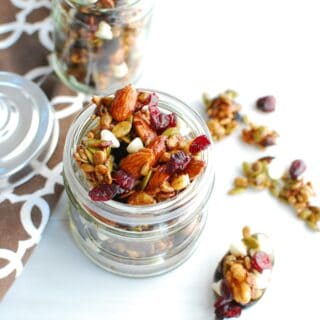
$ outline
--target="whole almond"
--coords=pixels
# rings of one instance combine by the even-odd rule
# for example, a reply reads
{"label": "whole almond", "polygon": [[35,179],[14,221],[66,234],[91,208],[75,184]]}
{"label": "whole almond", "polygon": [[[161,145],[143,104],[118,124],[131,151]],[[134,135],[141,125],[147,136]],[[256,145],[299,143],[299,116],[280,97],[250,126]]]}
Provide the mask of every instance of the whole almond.
{"label": "whole almond", "polygon": [[167,137],[165,136],[157,136],[148,146],[148,148],[152,149],[154,153],[155,158],[154,163],[157,163],[158,161],[162,156],[166,150],[166,143]]}
{"label": "whole almond", "polygon": [[135,106],[137,99],[138,94],[136,89],[131,85],[129,85],[119,90],[116,93],[110,108],[110,112],[113,118],[114,119],[119,122],[126,120],[128,117],[132,115],[134,110],[135,110]]}
{"label": "whole almond", "polygon": [[133,123],[136,131],[139,136],[144,143],[146,145],[150,144],[157,136],[156,132],[152,129],[146,121],[138,114],[136,114],[133,118]]}
{"label": "whole almond", "polygon": [[150,149],[144,148],[136,152],[128,155],[120,161],[120,168],[137,179],[141,177],[141,171],[144,166],[148,164],[151,166],[151,165],[154,161],[154,155],[152,150]]}
{"label": "whole almond", "polygon": [[167,172],[167,168],[166,165],[161,165],[158,170],[154,172],[151,178],[150,179],[148,184],[146,188],[146,191],[153,194],[158,192],[160,190],[160,186],[166,181],[168,180],[170,176]]}

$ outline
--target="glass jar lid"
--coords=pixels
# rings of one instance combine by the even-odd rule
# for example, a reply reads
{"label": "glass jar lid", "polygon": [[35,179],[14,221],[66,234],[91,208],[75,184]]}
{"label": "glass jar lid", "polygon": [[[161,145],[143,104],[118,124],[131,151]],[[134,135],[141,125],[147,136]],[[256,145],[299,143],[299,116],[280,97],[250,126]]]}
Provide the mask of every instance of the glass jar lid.
{"label": "glass jar lid", "polygon": [[36,84],[21,76],[12,73],[4,72],[0,72],[0,178],[0,190],[9,189],[21,184],[29,179],[38,172],[39,167],[48,161],[54,150],[58,139],[58,123],[54,119],[53,111],[48,100],[43,92]]}

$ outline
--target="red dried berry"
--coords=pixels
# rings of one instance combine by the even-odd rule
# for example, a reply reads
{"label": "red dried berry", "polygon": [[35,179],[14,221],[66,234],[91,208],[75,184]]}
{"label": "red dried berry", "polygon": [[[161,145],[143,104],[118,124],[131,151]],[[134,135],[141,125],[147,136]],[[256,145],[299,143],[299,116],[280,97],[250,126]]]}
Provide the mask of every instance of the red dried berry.
{"label": "red dried berry", "polygon": [[159,98],[156,94],[156,93],[143,92],[139,92],[135,108],[137,110],[139,110],[145,106],[157,106],[159,102]]}
{"label": "red dried berry", "polygon": [[127,191],[133,189],[133,188],[135,184],[135,180],[133,177],[123,170],[119,170],[115,172],[114,171],[113,178],[114,182],[121,187],[121,188],[126,190]]}
{"label": "red dried berry", "polygon": [[215,309],[216,318],[219,319],[229,318],[238,317],[240,316],[242,311],[242,307],[240,305],[233,301],[231,301]]}
{"label": "red dried berry", "polygon": [[266,253],[262,251],[257,251],[259,252],[256,252],[251,260],[251,264],[254,269],[261,273],[264,269],[270,269],[272,268],[272,264],[270,256]]}
{"label": "red dried berry", "polygon": [[166,172],[171,175],[176,172],[179,172],[185,170],[186,166],[187,167],[191,160],[192,159],[191,156],[190,156],[186,154],[182,151],[179,151],[173,154],[172,154],[170,159],[167,163],[166,168]]}
{"label": "red dried berry", "polygon": [[201,151],[205,150],[211,143],[209,139],[208,139],[206,135],[202,135],[197,137],[191,142],[191,143],[189,147],[189,151],[193,154],[199,153]]}
{"label": "red dried berry", "polygon": [[273,112],[275,109],[276,104],[276,100],[274,96],[267,96],[259,98],[256,102],[256,106],[260,111],[265,112]]}
{"label": "red dried berry", "polygon": [[120,194],[123,190],[117,185],[113,183],[111,184],[103,184],[90,190],[89,193],[90,198],[94,201],[107,201],[113,199],[116,195]]}
{"label": "red dried berry", "polygon": [[289,173],[292,179],[297,179],[306,169],[306,165],[304,161],[302,160],[296,160],[292,162],[291,165],[289,169]]}
{"label": "red dried berry", "polygon": [[177,123],[177,118],[175,114],[174,113],[168,114],[161,113],[158,107],[156,106],[149,106],[150,120],[151,125],[154,130],[159,134],[160,134],[168,128],[172,127],[176,127]]}

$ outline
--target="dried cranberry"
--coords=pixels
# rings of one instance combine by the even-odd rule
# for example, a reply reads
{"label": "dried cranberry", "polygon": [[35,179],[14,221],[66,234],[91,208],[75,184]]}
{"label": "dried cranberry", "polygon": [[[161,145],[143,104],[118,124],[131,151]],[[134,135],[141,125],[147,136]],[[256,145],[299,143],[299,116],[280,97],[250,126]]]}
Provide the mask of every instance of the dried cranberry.
{"label": "dried cranberry", "polygon": [[259,251],[255,253],[251,261],[251,264],[254,269],[261,273],[264,269],[270,269],[272,268],[272,264],[270,256],[266,253],[262,251]]}
{"label": "dried cranberry", "polygon": [[159,134],[160,134],[168,128],[177,126],[177,118],[175,114],[174,113],[168,114],[161,113],[158,107],[154,105],[155,106],[149,106],[150,120],[151,125],[154,130]]}
{"label": "dried cranberry", "polygon": [[242,307],[240,305],[233,301],[231,301],[215,309],[216,318],[219,319],[229,318],[238,317],[240,316],[242,311]]}
{"label": "dried cranberry", "polygon": [[206,149],[211,143],[209,139],[208,139],[206,135],[202,135],[197,137],[191,142],[189,149],[189,151],[193,154],[195,154]]}
{"label": "dried cranberry", "polygon": [[256,107],[260,110],[264,112],[271,112],[275,110],[276,102],[276,100],[274,96],[267,96],[259,98],[256,102]]}
{"label": "dried cranberry", "polygon": [[155,94],[157,93],[141,92],[139,92],[135,108],[136,110],[140,110],[142,107],[147,106],[157,106],[159,101],[159,97]]}
{"label": "dried cranberry", "polygon": [[302,160],[296,160],[292,162],[290,167],[289,169],[289,173],[292,179],[297,179],[306,169],[306,165],[304,161]]}
{"label": "dried cranberry", "polygon": [[116,195],[120,194],[123,190],[117,185],[113,183],[111,184],[103,184],[90,190],[89,193],[90,198],[94,201],[107,201],[113,199]]}
{"label": "dried cranberry", "polygon": [[166,168],[166,172],[171,175],[176,172],[182,171],[185,170],[185,169],[191,160],[191,156],[187,155],[182,151],[179,151],[173,154],[172,154],[170,159],[167,163]]}
{"label": "dried cranberry", "polygon": [[133,188],[135,184],[135,180],[133,177],[123,170],[119,170],[115,172],[114,171],[113,178],[114,182],[122,188],[122,189],[129,190],[133,189]]}
{"label": "dried cranberry", "polygon": [[221,283],[221,293],[223,297],[227,300],[232,300],[233,297],[232,292],[227,283],[226,280],[223,280]]}

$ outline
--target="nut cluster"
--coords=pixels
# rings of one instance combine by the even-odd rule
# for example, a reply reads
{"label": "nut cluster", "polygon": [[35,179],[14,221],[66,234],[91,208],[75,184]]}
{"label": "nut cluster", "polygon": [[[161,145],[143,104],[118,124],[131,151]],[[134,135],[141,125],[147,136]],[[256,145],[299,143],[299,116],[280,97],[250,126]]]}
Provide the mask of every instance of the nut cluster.
{"label": "nut cluster", "polygon": [[74,7],[61,1],[54,11],[55,26],[54,30],[55,55],[64,78],[78,88],[82,88],[86,91],[94,90],[99,92],[107,89],[115,83],[124,84],[136,75],[141,64],[143,43],[149,27],[149,16],[140,13],[141,9],[132,7],[129,11],[122,14],[114,13],[104,9],[111,9],[126,3],[128,1],[106,0],[89,1],[85,4],[78,4],[76,0]]}
{"label": "nut cluster", "polygon": [[266,149],[265,148],[276,144],[276,140],[278,136],[279,136],[277,132],[265,126],[257,125],[250,122],[247,123],[248,127],[248,128],[243,129],[242,132],[242,141],[248,144],[254,145],[262,149]]}
{"label": "nut cluster", "polygon": [[294,160],[288,171],[286,171],[280,179],[272,179],[269,174],[269,163],[274,159],[271,157],[264,157],[250,164],[246,162],[242,165],[243,176],[236,177],[234,181],[234,186],[228,193],[232,195],[240,193],[244,191],[248,188],[252,188],[261,190],[268,189],[274,197],[278,198],[292,207],[296,213],[298,217],[305,221],[309,227],[320,232],[320,208],[310,204],[310,200],[315,194],[311,181],[306,182],[300,176],[304,171],[306,167],[302,160]]}
{"label": "nut cluster", "polygon": [[77,148],[74,157],[78,165],[82,170],[88,182],[94,188],[88,193],[93,201],[107,201],[113,199],[133,205],[146,205],[170,199],[189,186],[191,182],[205,169],[205,163],[201,158],[201,152],[209,146],[210,142],[205,135],[189,140],[180,134],[179,122],[175,114],[164,114],[158,107],[158,98],[155,93],[139,92],[130,85],[117,91],[114,97],[93,97],[92,102],[97,106],[91,120],[93,124]]}
{"label": "nut cluster", "polygon": [[240,105],[234,100],[237,95],[234,91],[228,90],[224,93],[219,95],[211,100],[205,93],[204,96],[204,102],[207,108],[207,114],[209,119],[207,123],[209,129],[211,133],[214,140],[220,140],[231,134],[239,125],[239,113],[241,109]]}

